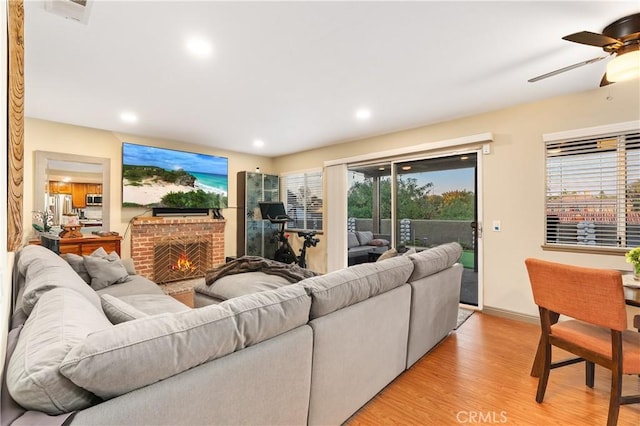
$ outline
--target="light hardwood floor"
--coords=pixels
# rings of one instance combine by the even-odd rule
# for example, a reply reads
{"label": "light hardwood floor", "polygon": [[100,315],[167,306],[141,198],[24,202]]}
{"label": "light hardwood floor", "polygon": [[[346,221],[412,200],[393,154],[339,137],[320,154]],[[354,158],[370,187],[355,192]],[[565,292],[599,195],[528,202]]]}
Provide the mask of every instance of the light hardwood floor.
{"label": "light hardwood floor", "polygon": [[[376,396],[346,423],[351,426],[368,425],[478,425],[483,424],[534,425],[606,425],[611,374],[606,369],[596,366],[596,382],[593,390],[584,385],[584,363],[551,370],[544,402],[540,404],[535,402],[537,379],[529,375],[539,335],[539,326],[479,313],[475,313],[457,330]],[[618,425],[640,426],[640,404],[621,406]],[[624,376],[623,394],[640,394],[640,376]],[[561,359],[568,354],[554,351],[554,359]]]}

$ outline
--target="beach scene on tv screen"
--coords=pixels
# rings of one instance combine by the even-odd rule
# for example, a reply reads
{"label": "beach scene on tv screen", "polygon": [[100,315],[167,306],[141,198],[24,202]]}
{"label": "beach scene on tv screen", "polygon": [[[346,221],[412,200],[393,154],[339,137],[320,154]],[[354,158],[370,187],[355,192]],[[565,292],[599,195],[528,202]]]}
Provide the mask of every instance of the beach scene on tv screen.
{"label": "beach scene on tv screen", "polygon": [[220,208],[227,207],[228,176],[228,159],[224,157],[153,147],[127,143],[123,143],[123,207],[145,207],[196,208]]}

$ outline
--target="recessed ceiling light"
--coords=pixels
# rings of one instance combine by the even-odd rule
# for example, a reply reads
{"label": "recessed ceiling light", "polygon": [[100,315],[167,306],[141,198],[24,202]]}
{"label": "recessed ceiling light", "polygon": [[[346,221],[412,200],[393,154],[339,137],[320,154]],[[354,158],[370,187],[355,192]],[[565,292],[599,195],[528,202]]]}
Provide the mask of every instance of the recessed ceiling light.
{"label": "recessed ceiling light", "polygon": [[259,148],[264,146],[264,141],[260,139],[255,139],[253,142],[253,146]]}
{"label": "recessed ceiling light", "polygon": [[130,123],[136,123],[138,120],[138,116],[131,112],[123,112],[120,114],[120,118],[123,122]]}
{"label": "recessed ceiling light", "polygon": [[212,51],[212,46],[210,42],[202,38],[194,37],[187,40],[186,46],[188,51],[195,56],[202,57],[206,57],[210,55]]}
{"label": "recessed ceiling light", "polygon": [[69,177],[65,177],[61,180],[64,182],[70,182],[71,180],[71,178]]}
{"label": "recessed ceiling light", "polygon": [[469,159],[469,157],[467,156],[462,156],[461,155],[460,160],[464,161]]}
{"label": "recessed ceiling light", "polygon": [[358,110],[357,110],[355,115],[358,120],[366,120],[370,118],[371,116],[371,112],[369,109],[363,108]]}
{"label": "recessed ceiling light", "polygon": [[404,171],[407,171],[412,169],[412,167],[410,166],[403,166],[400,168]]}

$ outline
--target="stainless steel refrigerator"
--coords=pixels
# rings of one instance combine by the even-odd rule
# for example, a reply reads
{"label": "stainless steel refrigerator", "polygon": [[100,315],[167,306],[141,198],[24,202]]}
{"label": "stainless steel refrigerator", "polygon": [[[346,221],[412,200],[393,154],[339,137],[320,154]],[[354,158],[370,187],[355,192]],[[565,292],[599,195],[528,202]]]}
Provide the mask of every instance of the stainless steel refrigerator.
{"label": "stainless steel refrigerator", "polygon": [[61,225],[62,221],[62,215],[68,214],[72,212],[72,196],[67,194],[51,194],[46,197],[46,202],[48,209],[52,212],[53,216],[53,226]]}

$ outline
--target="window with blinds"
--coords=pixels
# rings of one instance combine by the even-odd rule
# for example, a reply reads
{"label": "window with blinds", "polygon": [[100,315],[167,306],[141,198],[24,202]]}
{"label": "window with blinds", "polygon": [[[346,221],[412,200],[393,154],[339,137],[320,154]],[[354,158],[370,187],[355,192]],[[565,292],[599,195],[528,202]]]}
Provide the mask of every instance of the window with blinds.
{"label": "window with blinds", "polygon": [[618,247],[623,248],[640,246],[640,130],[635,130],[604,136],[546,142],[546,245],[569,245],[593,247]]}
{"label": "window with blinds", "polygon": [[322,184],[322,170],[317,172],[297,173],[284,175],[282,179],[286,195],[285,203],[287,214],[291,219],[286,226],[290,229],[311,230],[322,230],[323,222],[323,215],[322,211],[323,205],[322,195],[323,191]]}

